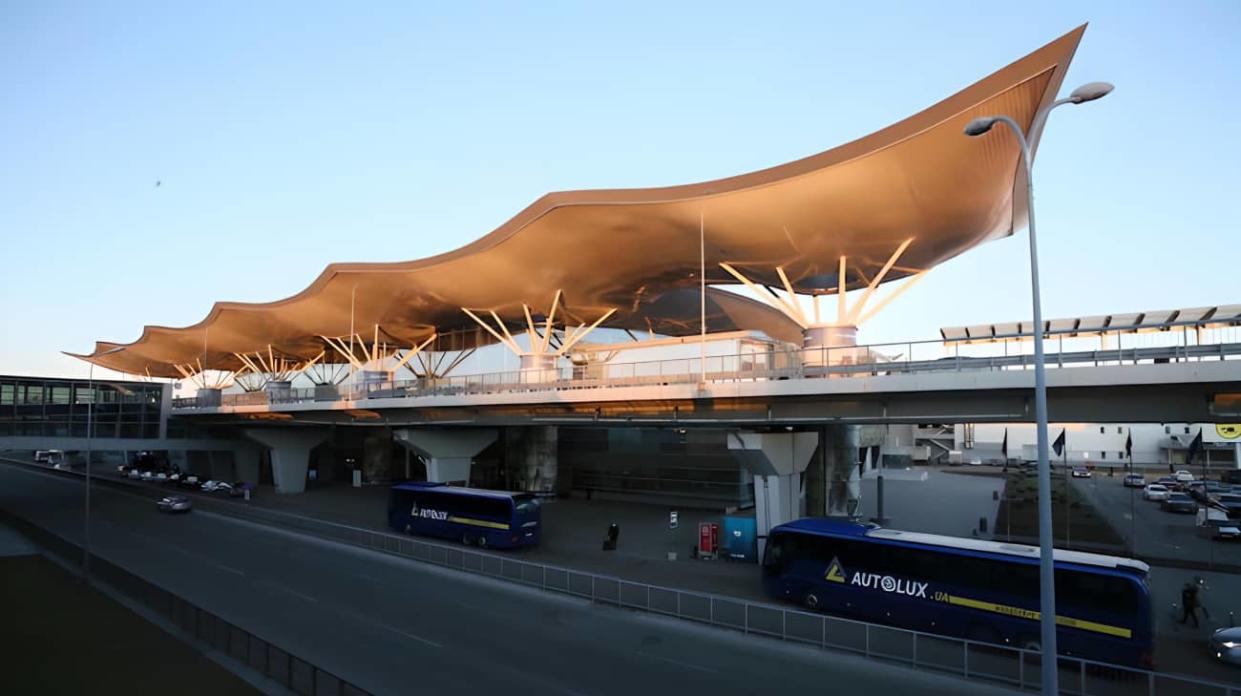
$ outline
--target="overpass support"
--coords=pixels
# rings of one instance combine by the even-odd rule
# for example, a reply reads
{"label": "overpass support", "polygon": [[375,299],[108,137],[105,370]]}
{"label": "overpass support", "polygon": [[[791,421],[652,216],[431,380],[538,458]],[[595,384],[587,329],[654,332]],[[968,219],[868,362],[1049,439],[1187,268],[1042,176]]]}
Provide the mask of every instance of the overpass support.
{"label": "overpass support", "polygon": [[754,475],[755,503],[759,556],[763,555],[767,536],[771,528],[805,515],[803,475],[819,441],[819,433],[809,432],[758,433],[742,431],[728,434],[728,448],[735,458]]}
{"label": "overpass support", "polygon": [[498,432],[491,429],[398,428],[392,431],[396,440],[419,455],[426,463],[427,482],[469,482],[472,459],[495,440]]}
{"label": "overpass support", "polygon": [[246,436],[270,448],[273,479],[277,493],[304,493],[311,450],[329,437],[327,429],[297,428],[273,428],[271,429],[245,429]]}
{"label": "overpass support", "polygon": [[806,471],[806,515],[813,516],[854,517],[858,508],[860,495],[860,450],[863,438],[862,427],[855,425],[827,425],[819,429],[818,447],[811,462]]}
{"label": "overpass support", "polygon": [[558,459],[558,426],[543,426],[514,427],[506,428],[505,457],[512,471],[515,466],[520,481],[519,488],[523,491],[551,496],[566,488],[567,481],[561,481]]}

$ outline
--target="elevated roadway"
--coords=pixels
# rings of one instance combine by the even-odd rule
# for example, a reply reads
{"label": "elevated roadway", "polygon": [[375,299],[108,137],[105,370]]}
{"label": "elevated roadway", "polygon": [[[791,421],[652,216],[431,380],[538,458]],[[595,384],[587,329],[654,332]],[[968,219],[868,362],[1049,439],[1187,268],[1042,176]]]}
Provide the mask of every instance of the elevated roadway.
{"label": "elevated roadway", "polygon": [[[594,605],[578,600],[310,538],[199,511],[179,517],[161,516],[150,499],[106,489],[95,489],[92,541],[97,554],[161,585],[212,612],[378,694],[440,691],[446,693],[631,694],[635,692],[744,694],[783,691],[818,692],[827,684],[856,693],[887,691],[926,694],[995,694],[1005,690],[882,663]],[[0,506],[76,542],[81,542],[81,482],[0,466]]]}
{"label": "elevated roadway", "polygon": [[[343,394],[338,400],[317,400],[310,393],[270,404],[263,394],[241,394],[219,406],[200,408],[191,400],[176,401],[175,415],[216,422],[281,422],[291,424],[365,423],[467,425],[624,423],[722,426],[803,425],[831,423],[1024,422],[1033,421],[1033,375],[1027,355],[999,359],[951,358],[919,364],[879,362],[807,370],[713,371],[705,374],[685,370],[616,379],[569,379],[540,382],[485,380],[428,386],[416,381],[382,384]],[[1241,344],[1212,347],[1218,358],[1175,362],[1166,357],[1142,357],[1134,362],[1065,361],[1062,356],[1049,355],[1047,379],[1050,418],[1062,422],[1234,422],[1241,414],[1241,359]]]}

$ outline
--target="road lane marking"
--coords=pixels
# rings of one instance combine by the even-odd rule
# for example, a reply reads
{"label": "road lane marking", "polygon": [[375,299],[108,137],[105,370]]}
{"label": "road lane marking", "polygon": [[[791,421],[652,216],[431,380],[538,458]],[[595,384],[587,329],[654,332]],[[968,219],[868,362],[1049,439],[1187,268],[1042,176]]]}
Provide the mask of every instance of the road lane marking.
{"label": "road lane marking", "polygon": [[638,654],[648,658],[652,659],[676,666],[713,674],[720,674],[718,670],[674,659],[652,654],[644,651],[639,651]]}
{"label": "road lane marking", "polygon": [[379,624],[388,630],[424,644],[441,649],[443,645],[425,638],[397,629],[381,624]]}
{"label": "road lane marking", "polygon": [[319,603],[319,600],[312,596],[296,591],[284,586],[275,585],[284,591],[311,603]]}
{"label": "road lane marking", "polygon": [[439,648],[444,648],[442,644],[396,628],[370,618],[349,609],[338,606],[333,606],[334,609],[340,613],[367,624],[378,627],[432,647]]}

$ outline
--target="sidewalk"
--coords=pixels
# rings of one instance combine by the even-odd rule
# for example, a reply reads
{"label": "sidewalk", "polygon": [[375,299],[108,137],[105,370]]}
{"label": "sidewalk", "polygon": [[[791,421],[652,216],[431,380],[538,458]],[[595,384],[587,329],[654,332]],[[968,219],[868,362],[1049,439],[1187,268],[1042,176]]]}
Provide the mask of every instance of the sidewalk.
{"label": "sidewalk", "polygon": [[[699,522],[720,522],[723,512],[678,508],[679,522],[677,530],[667,529],[671,507],[595,500],[559,499],[547,502],[542,509],[544,536],[537,547],[506,552],[514,557],[654,585],[685,588],[763,601],[758,563],[696,560],[689,557],[696,542]],[[292,496],[278,495],[269,486],[258,489],[250,504],[259,507],[353,526],[389,532],[386,517],[388,494],[387,486],[334,486],[309,489],[306,493]],[[602,551],[602,541],[611,522],[621,527],[617,551]],[[667,560],[669,550],[677,553],[677,560]]]}

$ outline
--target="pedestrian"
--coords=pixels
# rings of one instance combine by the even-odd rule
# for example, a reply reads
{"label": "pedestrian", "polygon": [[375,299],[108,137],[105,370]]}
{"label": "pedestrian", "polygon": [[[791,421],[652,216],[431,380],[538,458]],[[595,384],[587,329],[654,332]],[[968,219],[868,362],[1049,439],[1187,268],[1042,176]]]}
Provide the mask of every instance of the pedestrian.
{"label": "pedestrian", "polygon": [[1189,618],[1193,618],[1193,626],[1198,629],[1199,625],[1197,614],[1197,610],[1199,606],[1198,587],[1196,583],[1186,582],[1181,592],[1182,610],[1182,616],[1179,623],[1185,624]]}

